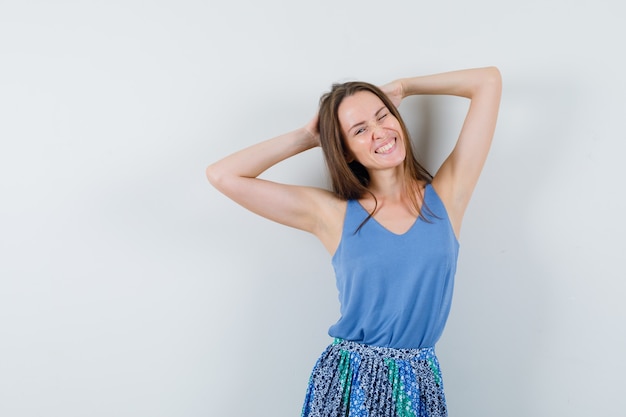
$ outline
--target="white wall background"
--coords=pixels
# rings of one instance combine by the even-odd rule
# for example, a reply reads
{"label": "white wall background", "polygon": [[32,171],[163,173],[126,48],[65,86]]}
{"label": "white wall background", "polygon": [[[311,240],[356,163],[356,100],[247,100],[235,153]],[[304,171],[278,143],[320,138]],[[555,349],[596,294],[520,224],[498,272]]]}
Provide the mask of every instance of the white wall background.
{"label": "white wall background", "polygon": [[[326,328],[336,320],[338,308],[329,257],[315,238],[253,216],[214,191],[204,179],[204,166],[234,150],[303,125],[315,111],[318,97],[337,81],[360,79],[382,84],[394,78],[483,65],[498,65],[505,79],[501,115],[492,152],[465,221],[454,305],[446,332],[439,346],[451,416],[555,416],[621,415],[626,407],[624,242],[626,201],[623,184],[625,176],[626,67],[623,50],[626,28],[617,0],[503,2],[494,0],[421,2],[353,0],[291,1],[0,1],[0,415],[8,417],[45,416],[298,416],[311,367],[327,343]],[[425,163],[434,170],[455,141],[467,103],[456,98],[410,98],[402,106]],[[321,153],[313,150],[269,171],[268,179],[324,186],[326,182]]]}

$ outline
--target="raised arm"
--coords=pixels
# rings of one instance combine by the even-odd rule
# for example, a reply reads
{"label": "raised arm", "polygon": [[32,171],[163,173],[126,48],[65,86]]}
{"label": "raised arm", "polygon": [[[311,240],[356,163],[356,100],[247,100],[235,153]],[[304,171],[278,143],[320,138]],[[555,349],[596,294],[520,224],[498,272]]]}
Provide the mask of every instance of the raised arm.
{"label": "raised arm", "polygon": [[282,224],[317,234],[325,245],[329,247],[328,239],[324,236],[327,208],[328,203],[336,200],[331,192],[317,188],[282,184],[257,178],[263,172],[272,166],[288,158],[319,145],[319,134],[317,130],[317,118],[314,118],[304,127],[241,150],[218,161],[207,167],[206,174],[208,179],[218,190],[237,203],[257,214]]}
{"label": "raised arm", "polygon": [[401,79],[387,85],[382,88],[397,105],[401,99],[411,95],[429,94],[453,95],[467,98],[471,100],[465,120],[454,149],[437,172],[433,180],[433,185],[445,204],[455,232],[459,235],[462,219],[487,157],[495,129],[501,94],[501,78],[499,70],[494,67],[487,67],[449,72],[445,73]]}

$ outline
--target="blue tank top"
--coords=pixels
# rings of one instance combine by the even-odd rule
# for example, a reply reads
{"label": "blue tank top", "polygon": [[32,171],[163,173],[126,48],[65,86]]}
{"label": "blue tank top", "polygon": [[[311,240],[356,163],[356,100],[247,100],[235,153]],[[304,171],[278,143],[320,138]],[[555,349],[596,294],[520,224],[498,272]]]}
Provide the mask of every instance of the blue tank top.
{"label": "blue tank top", "polygon": [[414,348],[433,347],[441,336],[450,310],[459,246],[444,206],[432,185],[428,184],[424,191],[425,207],[422,211],[428,222],[419,217],[406,233],[399,235],[387,230],[372,217],[355,233],[359,226],[369,214],[357,200],[348,200],[341,241],[332,259],[339,293],[341,318],[329,330],[330,336],[371,345],[398,348]]}

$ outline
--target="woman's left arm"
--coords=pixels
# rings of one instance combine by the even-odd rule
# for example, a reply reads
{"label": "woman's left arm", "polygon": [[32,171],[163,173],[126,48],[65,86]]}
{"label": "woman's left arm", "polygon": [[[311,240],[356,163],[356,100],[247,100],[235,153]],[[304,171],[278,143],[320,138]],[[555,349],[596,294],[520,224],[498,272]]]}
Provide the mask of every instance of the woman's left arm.
{"label": "woman's left arm", "polygon": [[494,67],[485,67],[402,79],[381,87],[397,105],[402,97],[419,94],[434,94],[453,95],[467,98],[471,100],[468,111],[455,147],[436,174],[433,180],[433,186],[445,204],[455,232],[459,235],[462,219],[485,162],[495,130],[500,101],[502,84],[499,70]]}

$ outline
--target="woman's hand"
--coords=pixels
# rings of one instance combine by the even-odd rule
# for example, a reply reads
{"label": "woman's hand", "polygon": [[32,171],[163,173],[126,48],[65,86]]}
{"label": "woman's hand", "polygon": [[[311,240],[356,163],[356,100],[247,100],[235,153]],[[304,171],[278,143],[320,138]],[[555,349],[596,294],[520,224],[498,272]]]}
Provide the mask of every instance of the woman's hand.
{"label": "woman's hand", "polygon": [[398,107],[405,96],[404,91],[404,87],[401,80],[396,80],[391,82],[380,87],[382,91],[386,94],[396,107]]}
{"label": "woman's hand", "polygon": [[313,147],[320,146],[319,123],[319,115],[317,112],[316,115],[304,126],[304,130],[308,133],[311,138]]}

